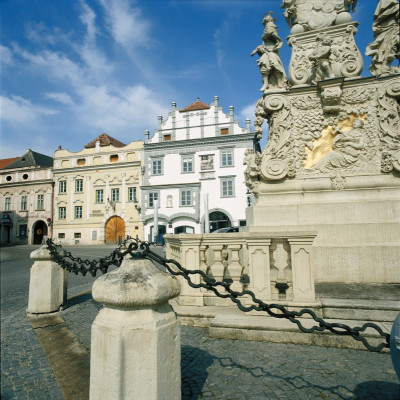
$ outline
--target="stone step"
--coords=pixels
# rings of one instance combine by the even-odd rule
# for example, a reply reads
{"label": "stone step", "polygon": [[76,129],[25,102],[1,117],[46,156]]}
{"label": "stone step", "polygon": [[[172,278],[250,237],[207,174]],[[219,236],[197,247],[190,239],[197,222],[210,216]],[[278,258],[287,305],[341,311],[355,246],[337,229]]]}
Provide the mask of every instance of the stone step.
{"label": "stone step", "polygon": [[379,322],[393,322],[400,312],[400,301],[388,300],[374,300],[352,299],[321,298],[323,317],[326,318],[357,320]]}
{"label": "stone step", "polygon": [[[265,318],[258,316],[240,316],[234,315],[222,314],[216,316],[211,322],[209,329],[210,337],[222,339],[246,340],[266,342],[299,344],[365,350],[367,350],[361,341],[356,340],[350,336],[347,336],[334,334],[326,330],[321,332],[307,333],[302,332],[296,324],[285,319]],[[377,346],[386,340],[374,329],[368,327],[361,337],[365,337],[370,345]],[[340,323],[345,324],[353,328],[354,327],[363,325],[362,321],[329,319],[325,322],[334,323]],[[388,322],[376,323],[381,328],[383,332],[390,333],[392,323]],[[300,319],[302,325],[308,328],[317,324],[311,319]],[[389,349],[385,348],[382,352],[389,352]]]}

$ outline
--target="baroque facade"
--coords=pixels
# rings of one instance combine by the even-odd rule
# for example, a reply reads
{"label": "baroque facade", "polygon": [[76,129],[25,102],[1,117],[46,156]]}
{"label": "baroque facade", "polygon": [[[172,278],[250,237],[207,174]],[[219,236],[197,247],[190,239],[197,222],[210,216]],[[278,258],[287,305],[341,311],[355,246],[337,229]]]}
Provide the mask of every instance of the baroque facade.
{"label": "baroque facade", "polygon": [[143,229],[140,217],[140,188],[142,176],[142,168],[143,141],[134,141],[127,145],[103,133],[85,146],[83,150],[74,152],[59,148],[54,154],[54,171],[55,193],[54,206],[55,210],[54,227],[54,238],[57,243],[74,244],[85,244],[118,243],[128,236],[143,238]]}
{"label": "baroque facade", "polygon": [[0,160],[1,167],[0,172],[0,244],[40,244],[44,236],[51,235],[53,219],[53,195],[52,174],[53,158],[36,152],[29,149],[23,156],[14,159]]}
{"label": "baroque facade", "polygon": [[215,96],[213,104],[209,105],[198,100],[187,107],[179,110],[173,102],[172,109],[165,121],[159,116],[159,125],[152,138],[147,130],[144,148],[144,165],[145,171],[142,192],[142,217],[144,225],[144,236],[146,240],[154,240],[154,206],[158,202],[158,241],[166,233],[201,233],[205,231],[206,208],[204,197],[208,196],[208,210],[210,231],[225,227],[244,225],[245,221],[245,209],[249,200],[243,180],[243,161],[245,149],[252,145],[253,135],[250,131],[250,123],[248,119],[246,128],[242,128],[234,118],[234,110],[231,105],[228,115],[224,113],[218,103],[219,99]]}

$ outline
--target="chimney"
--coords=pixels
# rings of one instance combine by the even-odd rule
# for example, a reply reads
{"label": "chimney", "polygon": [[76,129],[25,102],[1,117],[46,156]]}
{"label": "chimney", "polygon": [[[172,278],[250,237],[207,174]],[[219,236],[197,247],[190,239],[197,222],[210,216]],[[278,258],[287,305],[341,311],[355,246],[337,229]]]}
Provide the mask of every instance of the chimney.
{"label": "chimney", "polygon": [[214,106],[216,106],[216,108],[219,104],[219,97],[218,96],[214,96]]}
{"label": "chimney", "polygon": [[250,132],[250,122],[251,122],[249,118],[247,118],[246,121],[246,130],[249,134]]}
{"label": "chimney", "polygon": [[234,120],[234,108],[235,107],[231,106],[229,108],[230,122],[233,122]]}
{"label": "chimney", "polygon": [[158,117],[158,129],[161,130],[162,128],[163,117],[160,115]]}
{"label": "chimney", "polygon": [[145,132],[145,143],[148,143],[149,138],[149,134],[150,134],[149,130],[145,130],[144,134]]}
{"label": "chimney", "polygon": [[97,154],[100,150],[100,140],[97,140],[95,144],[95,150]]}

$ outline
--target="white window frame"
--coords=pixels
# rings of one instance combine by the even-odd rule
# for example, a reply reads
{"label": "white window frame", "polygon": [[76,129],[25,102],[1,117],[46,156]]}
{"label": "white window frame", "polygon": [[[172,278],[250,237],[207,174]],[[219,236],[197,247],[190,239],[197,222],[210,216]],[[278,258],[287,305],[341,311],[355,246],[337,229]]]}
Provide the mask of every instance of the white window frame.
{"label": "white window frame", "polygon": [[74,211],[75,220],[76,219],[82,219],[83,212],[82,207],[83,206],[75,206]]}
{"label": "white window frame", "polygon": [[[220,182],[221,198],[230,197],[235,197],[235,179],[233,178],[222,178]],[[231,184],[231,187],[229,187],[229,184]]]}
{"label": "white window frame", "polygon": [[120,197],[119,194],[119,188],[115,188],[111,189],[111,201],[115,202],[119,202]]}
{"label": "white window frame", "polygon": [[75,182],[75,191],[76,193],[80,193],[83,192],[83,179],[76,179]]}
{"label": "white window frame", "polygon": [[194,157],[185,155],[186,156],[182,156],[181,161],[181,172],[184,173],[193,173],[194,171]]}
{"label": "white window frame", "polygon": [[58,215],[60,220],[62,220],[66,219],[66,208],[64,205],[63,207],[59,207],[58,209],[59,215]]}
{"label": "white window frame", "polygon": [[21,195],[20,208],[21,211],[27,211],[27,195]]}
{"label": "white window frame", "polygon": [[135,187],[129,187],[128,190],[128,201],[133,202],[137,202],[137,188]]}
{"label": "white window frame", "polygon": [[67,187],[67,181],[65,180],[60,180],[59,183],[59,193],[64,194],[68,191],[66,189]]}
{"label": "white window frame", "polygon": [[102,189],[97,189],[96,192],[96,203],[103,203],[104,201],[104,190]]}
{"label": "white window frame", "polygon": [[163,175],[163,160],[161,159],[153,159],[152,162],[152,175]]}
{"label": "white window frame", "polygon": [[4,210],[7,211],[11,211],[11,197],[6,197],[5,199],[5,203]]}
{"label": "white window frame", "polygon": [[222,168],[231,167],[235,166],[234,165],[234,153],[232,149],[230,150],[221,150],[220,155],[220,164]]}
{"label": "white window frame", "polygon": [[154,208],[154,202],[155,200],[159,200],[159,193],[157,192],[149,192],[148,195],[148,208]]}
{"label": "white window frame", "polygon": [[183,207],[189,207],[193,205],[193,200],[192,202],[193,195],[193,191],[191,190],[181,189],[180,192],[180,206]]}
{"label": "white window frame", "polygon": [[44,194],[37,194],[37,200],[36,207],[37,205],[36,209],[39,210],[44,210]]}

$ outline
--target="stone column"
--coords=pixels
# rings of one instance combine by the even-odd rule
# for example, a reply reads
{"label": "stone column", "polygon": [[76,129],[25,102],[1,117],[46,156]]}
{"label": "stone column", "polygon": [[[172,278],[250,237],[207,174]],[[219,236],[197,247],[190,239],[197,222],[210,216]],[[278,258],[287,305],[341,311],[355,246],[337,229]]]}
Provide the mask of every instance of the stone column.
{"label": "stone column", "polygon": [[239,252],[242,246],[240,243],[228,243],[228,249],[231,250],[231,262],[227,268],[227,272],[230,277],[233,281],[230,287],[233,290],[240,292],[243,290],[243,286],[240,280],[242,276],[243,267],[240,263]]}
{"label": "stone column", "polygon": [[292,275],[293,283],[293,301],[303,302],[304,301],[315,301],[315,293],[312,250],[312,246],[315,236],[315,235],[311,236],[308,236],[292,238],[288,238],[291,250]]}
{"label": "stone column", "polygon": [[97,316],[92,326],[90,381],[90,400],[109,400],[136,399],[157,400],[181,400],[180,353],[180,335],[179,324],[168,300],[177,296],[181,290],[177,279],[157,269],[150,260],[125,259],[119,268],[97,279],[93,285],[92,294],[95,301],[102,303],[104,307]]}
{"label": "stone column", "polygon": [[63,270],[59,265],[51,260],[51,256],[47,246],[42,246],[31,253],[30,258],[35,261],[31,268],[30,273],[29,295],[27,312],[34,314],[48,313],[57,311],[62,305],[66,303],[67,293],[67,271]]}
{"label": "stone column", "polygon": [[255,296],[261,300],[266,301],[271,300],[270,273],[270,256],[269,252],[271,241],[271,239],[257,238],[250,239],[245,240],[247,241],[249,264],[249,274],[250,282],[249,289],[254,292]]}

